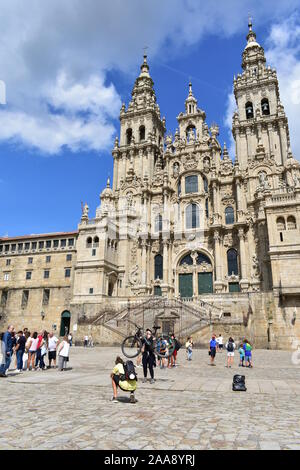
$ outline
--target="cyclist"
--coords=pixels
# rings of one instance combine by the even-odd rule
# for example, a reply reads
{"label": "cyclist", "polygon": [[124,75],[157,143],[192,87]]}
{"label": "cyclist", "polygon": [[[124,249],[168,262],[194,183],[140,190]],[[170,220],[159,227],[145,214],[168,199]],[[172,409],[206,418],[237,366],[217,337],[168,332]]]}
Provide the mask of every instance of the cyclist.
{"label": "cyclist", "polygon": [[149,369],[151,379],[150,382],[151,384],[155,383],[154,376],[154,367],[156,367],[156,360],[154,352],[154,338],[150,329],[146,329],[146,335],[143,337],[142,342],[142,360],[144,376],[143,383],[147,383],[147,377],[148,367]]}

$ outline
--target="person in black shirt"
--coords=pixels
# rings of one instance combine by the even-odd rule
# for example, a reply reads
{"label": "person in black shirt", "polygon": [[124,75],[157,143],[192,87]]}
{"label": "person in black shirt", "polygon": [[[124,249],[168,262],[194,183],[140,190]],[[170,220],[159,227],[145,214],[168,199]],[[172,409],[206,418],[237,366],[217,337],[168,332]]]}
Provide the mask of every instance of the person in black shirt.
{"label": "person in black shirt", "polygon": [[22,331],[19,331],[18,333],[18,337],[15,350],[16,351],[17,361],[17,371],[20,372],[23,370],[23,357],[25,350],[26,339]]}
{"label": "person in black shirt", "polygon": [[151,378],[150,383],[152,384],[155,382],[154,377],[154,367],[156,364],[156,360],[154,352],[154,339],[151,330],[147,329],[145,337],[142,340],[143,347],[142,348],[142,360],[144,376],[143,383],[147,383],[147,375],[148,367],[150,374]]}

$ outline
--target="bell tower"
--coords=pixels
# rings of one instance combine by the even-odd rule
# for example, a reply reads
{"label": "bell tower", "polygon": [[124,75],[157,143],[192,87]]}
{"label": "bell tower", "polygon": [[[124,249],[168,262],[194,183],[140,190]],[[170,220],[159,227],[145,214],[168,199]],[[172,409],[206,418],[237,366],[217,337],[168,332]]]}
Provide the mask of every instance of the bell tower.
{"label": "bell tower", "polygon": [[236,144],[236,158],[242,170],[246,170],[250,161],[256,160],[258,154],[268,158],[274,158],[276,163],[282,165],[286,162],[289,144],[289,136],[288,121],[280,98],[278,81],[276,70],[267,65],[263,47],[257,41],[255,32],[253,31],[252,20],[249,18],[247,44],[244,50],[242,63],[243,73],[234,78],[234,91],[237,107],[233,117],[233,134]]}
{"label": "bell tower", "polygon": [[112,153],[114,158],[114,174],[113,189],[118,190],[128,177],[134,176],[142,181],[146,178],[147,182],[151,182],[153,176],[156,160],[162,159],[165,128],[165,119],[161,119],[160,110],[159,106],[156,101],[156,95],[153,87],[154,83],[149,73],[149,66],[147,62],[147,56],[145,55],[141,67],[141,71],[135,82],[132,92],[132,97],[127,109],[123,103],[120,113],[120,141],[116,137],[114,149]]}

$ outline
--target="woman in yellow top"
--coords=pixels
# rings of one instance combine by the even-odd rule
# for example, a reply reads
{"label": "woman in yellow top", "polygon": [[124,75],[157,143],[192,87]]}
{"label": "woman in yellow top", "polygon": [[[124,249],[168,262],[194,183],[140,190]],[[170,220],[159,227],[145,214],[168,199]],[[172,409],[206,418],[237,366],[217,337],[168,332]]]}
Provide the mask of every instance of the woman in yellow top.
{"label": "woman in yellow top", "polygon": [[134,393],[136,389],[137,385],[137,380],[121,380],[125,375],[124,364],[123,360],[119,357],[117,357],[115,362],[115,366],[112,371],[111,376],[112,381],[113,395],[112,402],[118,403],[117,396],[117,392],[118,386],[121,390],[125,391],[130,392],[130,402],[135,404],[135,398]]}

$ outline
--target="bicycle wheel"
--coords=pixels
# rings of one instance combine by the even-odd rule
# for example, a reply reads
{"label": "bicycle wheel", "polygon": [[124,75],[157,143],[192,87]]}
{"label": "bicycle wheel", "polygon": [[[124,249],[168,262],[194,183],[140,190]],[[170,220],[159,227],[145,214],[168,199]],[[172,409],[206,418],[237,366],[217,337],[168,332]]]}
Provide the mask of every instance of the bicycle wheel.
{"label": "bicycle wheel", "polygon": [[154,346],[154,351],[159,358],[166,358],[171,357],[175,349],[175,342],[167,335],[161,335],[160,337],[156,339]]}
{"label": "bicycle wheel", "polygon": [[138,356],[140,354],[142,346],[141,341],[135,336],[126,337],[121,346],[122,351],[125,356],[129,358],[134,358]]}

